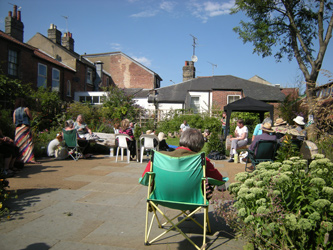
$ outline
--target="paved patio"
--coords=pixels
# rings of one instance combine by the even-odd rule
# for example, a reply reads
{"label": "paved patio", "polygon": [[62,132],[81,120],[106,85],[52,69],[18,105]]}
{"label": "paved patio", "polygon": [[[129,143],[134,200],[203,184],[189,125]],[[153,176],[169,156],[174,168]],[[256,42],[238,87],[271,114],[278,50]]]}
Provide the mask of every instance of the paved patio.
{"label": "paved patio", "polygon": [[[144,245],[145,200],[147,188],[137,183],[146,165],[135,162],[125,163],[115,163],[115,157],[99,155],[90,159],[75,161],[70,159],[59,161],[48,159],[42,159],[40,165],[28,165],[13,178],[9,178],[10,184],[10,190],[17,190],[19,197],[10,203],[13,218],[0,222],[0,250],[41,250],[45,249],[60,250],[89,249],[94,250],[117,249],[121,250],[138,249],[152,250],[159,249],[195,249],[184,238],[175,231],[171,232],[171,236],[157,242],[149,247]],[[244,242],[240,240],[236,240],[228,227],[222,222],[216,221],[212,213],[212,206],[210,206],[210,219],[212,226],[213,234],[207,237],[208,249],[242,249]],[[244,171],[244,165],[232,163],[225,161],[214,161],[217,167],[224,176],[228,176],[232,182],[236,173]],[[199,244],[201,240],[197,226],[191,222],[186,222],[186,230],[193,241]]]}

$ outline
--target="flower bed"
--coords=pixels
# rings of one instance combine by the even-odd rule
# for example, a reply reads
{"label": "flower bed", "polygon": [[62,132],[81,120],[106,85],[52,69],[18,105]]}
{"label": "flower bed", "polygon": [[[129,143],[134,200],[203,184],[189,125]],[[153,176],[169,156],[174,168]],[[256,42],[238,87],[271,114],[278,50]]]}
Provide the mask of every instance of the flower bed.
{"label": "flower bed", "polygon": [[265,249],[332,249],[333,229],[333,163],[322,155],[315,155],[315,158],[308,167],[307,161],[296,157],[280,162],[271,163],[267,162],[259,164],[254,172],[250,173],[245,172],[237,174],[235,179],[239,182],[230,184],[229,190],[234,199],[226,209],[226,201],[220,200],[215,211],[217,215],[223,217],[227,223],[238,231],[251,243],[248,247],[252,248]]}

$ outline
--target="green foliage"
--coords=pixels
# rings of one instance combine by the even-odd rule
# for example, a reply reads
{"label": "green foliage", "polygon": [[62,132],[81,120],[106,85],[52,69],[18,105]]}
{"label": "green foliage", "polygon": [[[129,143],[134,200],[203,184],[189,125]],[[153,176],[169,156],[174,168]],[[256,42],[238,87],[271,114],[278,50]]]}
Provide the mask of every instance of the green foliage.
{"label": "green foliage", "polygon": [[325,155],[325,157],[333,161],[333,149],[332,151],[333,145],[333,135],[325,135],[327,136],[322,136],[316,143],[316,144],[318,148],[318,152]]}
{"label": "green foliage", "polygon": [[0,220],[6,215],[7,215],[7,219],[10,219],[10,210],[6,203],[9,199],[16,198],[17,198],[17,196],[16,192],[15,192],[8,190],[9,186],[9,182],[8,181],[5,177],[3,173],[4,165],[4,159],[3,154],[0,153]]}
{"label": "green foliage", "polygon": [[133,100],[133,96],[127,95],[125,95],[124,90],[121,89],[116,86],[112,86],[107,89],[108,94],[106,100],[103,104],[103,107],[102,112],[104,117],[107,117],[112,120],[116,120],[120,121],[126,118],[130,120],[134,120],[135,117],[138,112],[139,106],[135,104],[135,101]]}
{"label": "green foliage", "polygon": [[15,133],[15,127],[13,123],[12,113],[10,110],[6,110],[2,109],[4,110],[0,110],[0,128],[5,136],[7,136],[13,139],[14,139]]}
{"label": "green foliage", "polygon": [[0,101],[1,99],[0,105],[0,109],[12,109],[14,106],[16,98],[21,97],[29,96],[32,92],[31,86],[28,84],[22,85],[20,80],[16,79],[12,79],[3,74],[0,74]]}
{"label": "green foliage", "polygon": [[35,92],[33,92],[28,100],[30,109],[32,110],[33,118],[31,125],[34,131],[42,131],[46,129],[50,129],[50,127],[59,126],[57,122],[57,116],[61,113],[63,104],[60,98],[59,93],[42,87],[41,87]]}
{"label": "green foliage", "polygon": [[246,172],[238,173],[235,178],[237,182],[230,184],[229,189],[230,193],[233,197],[227,207],[228,214],[223,212],[226,208],[223,202],[216,204],[216,214],[226,219],[228,225],[232,225],[235,229],[240,230],[241,234],[258,249],[299,249],[303,250],[314,249],[332,249],[333,245],[333,163],[322,155],[315,155],[315,159],[308,165],[306,160],[294,157],[282,162],[268,162],[260,163],[255,171],[251,173]]}
{"label": "green foliage", "polygon": [[245,21],[241,21],[239,26],[233,29],[240,37],[244,43],[251,42],[254,48],[253,52],[263,57],[272,56],[275,51],[275,60],[280,61],[286,55],[290,62],[295,58],[305,79],[309,103],[312,106],[313,89],[319,74],[329,42],[332,36],[333,21],[332,16],[333,10],[331,1],[320,0],[316,1],[293,1],[271,0],[260,1],[246,0],[236,0],[232,13],[243,11],[247,17]]}
{"label": "green foliage", "polygon": [[281,146],[278,148],[277,152],[276,161],[283,162],[284,160],[292,157],[301,156],[300,151],[300,150],[293,140],[291,135],[285,135],[282,142]]}
{"label": "green foliage", "polygon": [[284,119],[289,124],[294,124],[293,119],[297,116],[307,117],[308,112],[306,108],[303,105],[302,107],[302,103],[300,100],[294,99],[289,95],[281,102],[281,103],[279,107],[280,115],[280,117]]}

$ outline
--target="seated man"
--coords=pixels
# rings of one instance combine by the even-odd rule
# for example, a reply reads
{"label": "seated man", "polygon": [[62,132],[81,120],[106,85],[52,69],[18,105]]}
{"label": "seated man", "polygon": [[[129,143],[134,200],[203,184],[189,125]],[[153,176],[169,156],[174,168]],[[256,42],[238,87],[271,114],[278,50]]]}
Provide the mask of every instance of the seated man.
{"label": "seated man", "polygon": [[[262,134],[260,135],[255,136],[255,137],[251,144],[249,148],[250,151],[253,151],[255,148],[256,143],[261,140],[268,141],[272,141],[277,140],[277,139],[276,135],[269,135],[275,131],[271,129],[271,123],[268,122],[263,124],[261,130],[262,128]],[[254,166],[250,166],[252,167],[249,167],[249,170],[254,170]]]}
{"label": "seated man", "polygon": [[[180,157],[195,154],[199,152],[203,148],[204,144],[204,139],[200,131],[196,129],[192,128],[187,128],[181,135],[179,143],[180,146],[176,148],[176,150],[169,152],[162,152],[165,154],[174,157]],[[206,158],[206,177],[209,177],[217,180],[222,181],[223,176],[220,173],[213,165],[207,157]],[[150,171],[150,161],[149,161],[142,175],[143,178],[145,174],[145,173]],[[207,193],[212,191],[211,187],[207,188]],[[211,197],[206,197],[209,198]]]}
{"label": "seated man", "polygon": [[245,125],[244,127],[244,121],[241,119],[240,118],[237,122],[237,126],[234,133],[235,133],[235,138],[232,138],[230,139],[231,143],[230,152],[230,156],[231,156],[228,162],[234,162],[234,156],[237,152],[237,148],[242,147],[247,145],[248,138],[248,129]]}

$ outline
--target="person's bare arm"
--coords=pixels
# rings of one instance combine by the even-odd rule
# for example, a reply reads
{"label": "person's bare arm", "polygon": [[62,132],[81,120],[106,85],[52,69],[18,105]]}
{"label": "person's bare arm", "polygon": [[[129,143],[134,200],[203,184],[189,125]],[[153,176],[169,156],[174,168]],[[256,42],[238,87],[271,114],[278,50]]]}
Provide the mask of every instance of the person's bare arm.
{"label": "person's bare arm", "polygon": [[24,110],[28,116],[30,120],[32,120],[32,116],[30,112],[29,108],[25,108]]}

